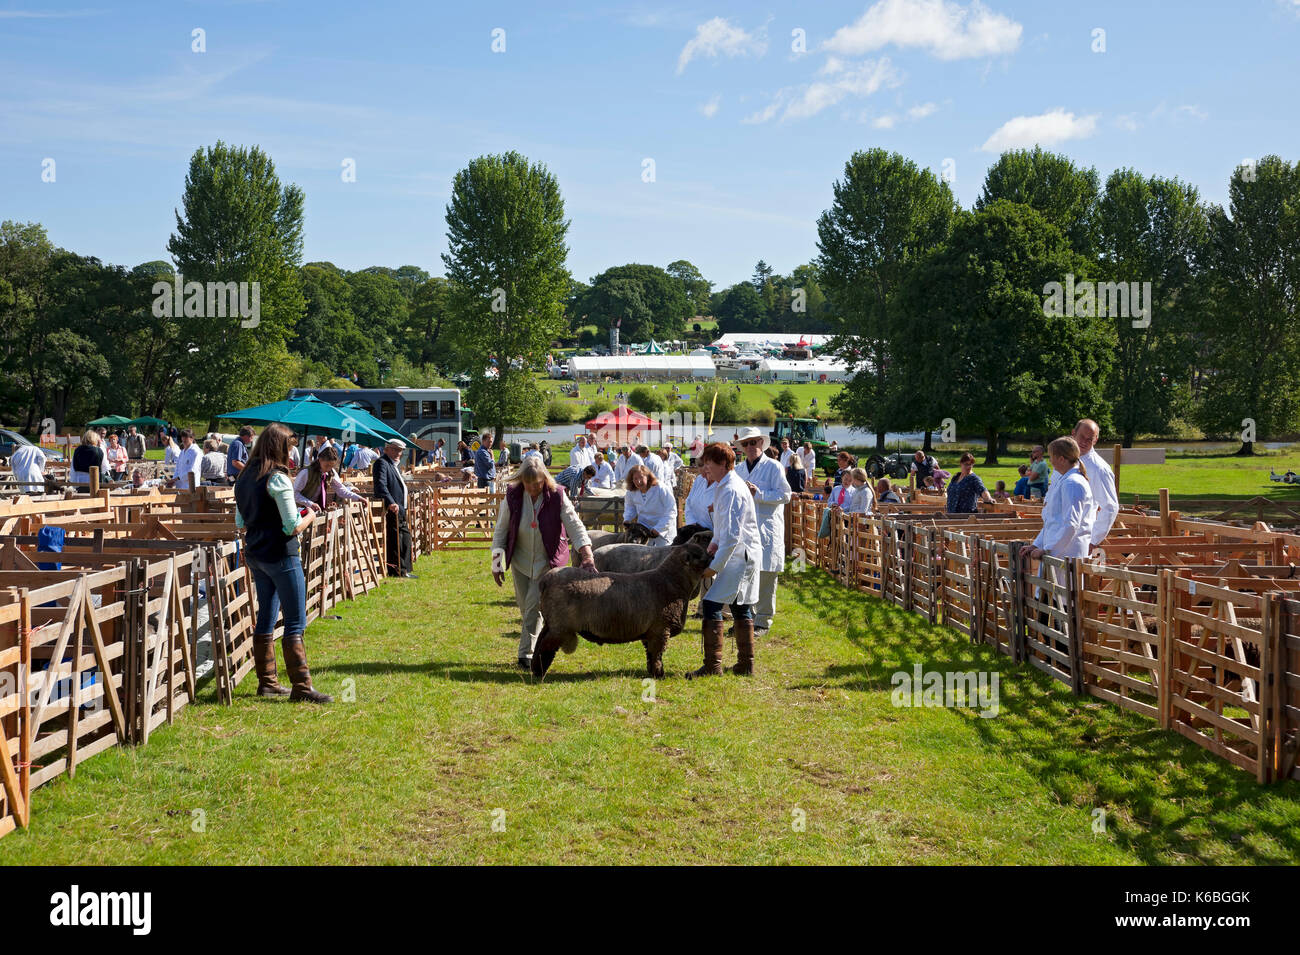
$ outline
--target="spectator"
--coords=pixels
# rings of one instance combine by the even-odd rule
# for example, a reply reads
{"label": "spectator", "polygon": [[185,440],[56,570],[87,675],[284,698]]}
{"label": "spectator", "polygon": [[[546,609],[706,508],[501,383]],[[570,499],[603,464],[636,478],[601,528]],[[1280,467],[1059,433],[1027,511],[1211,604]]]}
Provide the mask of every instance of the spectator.
{"label": "spectator", "polygon": [[1050,467],[1044,456],[1044,448],[1040,445],[1036,445],[1031,450],[1031,462],[1029,466],[1029,495],[1031,499],[1044,499],[1048,489]]}
{"label": "spectator", "polygon": [[120,444],[118,436],[114,433],[109,435],[107,447],[104,453],[108,471],[108,479],[114,482],[126,479],[129,458],[125,447]]}
{"label": "spectator", "polygon": [[[385,519],[387,527],[386,562],[388,575],[414,579],[411,560],[411,538],[407,521],[408,490],[400,469],[400,460],[406,446],[404,441],[394,438],[385,443],[383,455],[377,458],[372,468],[373,496],[384,502],[386,509]],[[491,465],[490,450],[487,457]]]}
{"label": "spectator", "polygon": [[134,468],[131,473],[131,486],[130,491],[134,491],[145,490],[157,487],[162,487],[165,483],[163,479],[159,478],[146,479],[143,472],[138,468]]}
{"label": "spectator", "polygon": [[380,456],[380,452],[373,448],[362,445],[359,445],[353,457],[352,467],[354,470],[365,471],[371,470],[375,461]]}
{"label": "spectator", "polygon": [[928,455],[922,450],[916,450],[910,469],[916,476],[917,486],[926,487],[930,486],[927,481],[938,466],[938,462],[932,455]]}
{"label": "spectator", "polygon": [[974,456],[970,452],[962,453],[960,461],[960,474],[947,488],[947,513],[977,513],[979,501],[992,503],[992,498],[979,477],[973,472]]}
{"label": "spectator", "polygon": [[813,481],[816,476],[816,454],[810,441],[805,441],[798,453],[802,460],[805,472],[808,476],[808,480]]}
{"label": "spectator", "polygon": [[889,478],[882,478],[877,482],[876,489],[876,498],[879,504],[902,504],[903,502],[900,496],[894,489]]}
{"label": "spectator", "polygon": [[521,613],[521,628],[517,659],[520,669],[529,669],[541,626],[539,580],[552,568],[563,567],[568,563],[570,543],[578,548],[583,569],[595,573],[589,536],[572,503],[554,480],[540,459],[521,461],[520,469],[509,481],[501,501],[492,541],[492,574],[497,585],[502,586],[507,569],[512,572],[517,603]]}
{"label": "spectator", "polygon": [[1023,464],[1018,467],[1019,477],[1013,489],[1013,496],[1018,500],[1027,499],[1029,495],[1029,469],[1028,465]]}
{"label": "spectator", "polygon": [[[312,514],[299,519],[288,474],[289,430],[280,424],[271,424],[263,431],[235,485],[236,523],[245,530],[243,555],[253,576],[257,614],[253,642],[259,696],[290,695],[290,700],[329,704],[332,698],[313,689],[302,640],[306,625],[306,592],[297,536],[313,522]],[[292,690],[287,692],[277,681],[273,629],[282,611],[284,624],[282,647]],[[183,454],[193,446],[193,433],[187,430],[182,432]]]}
{"label": "spectator", "polygon": [[200,455],[200,447],[196,444],[193,430],[186,428],[179,432],[180,453],[177,458],[174,487],[183,490],[194,490],[199,486],[202,477]]}
{"label": "spectator", "polygon": [[335,448],[327,447],[322,449],[308,468],[300,470],[294,480],[295,502],[301,507],[307,507],[317,513],[327,509],[331,493],[335,499],[361,502],[365,499],[346,485],[338,475],[339,455]]}
{"label": "spectator", "polygon": [[782,437],[780,445],[779,462],[783,468],[788,470],[790,462],[790,458],[796,454],[791,448],[789,437]]}
{"label": "spectator", "polygon": [[837,486],[841,485],[847,475],[857,463],[854,456],[845,451],[839,451],[837,454],[837,461],[838,469],[834,479],[834,485]]}
{"label": "spectator", "polygon": [[807,479],[807,473],[804,468],[802,459],[800,455],[791,451],[787,448],[785,454],[787,463],[786,468],[786,478],[793,494],[802,494],[805,490]]}
{"label": "spectator", "polygon": [[163,443],[164,455],[163,460],[166,467],[174,468],[180,453],[180,447],[170,434],[164,432],[160,434],[160,439]]}
{"label": "spectator", "polygon": [[991,493],[994,501],[1000,503],[1008,503],[1012,500],[1006,489],[1006,485],[1004,480],[998,480],[995,486],[995,490]]}
{"label": "spectator", "polygon": [[703,666],[688,674],[688,678],[721,675],[724,638],[723,607],[730,603],[733,616],[733,632],[737,649],[737,662],[732,672],[737,675],[752,675],[754,654],[753,606],[759,595],[759,565],[762,547],[753,495],[734,469],[735,455],[731,448],[721,442],[707,445],[701,455],[701,475],[713,487],[713,538],[707,551],[714,556],[705,580],[710,584],[702,599],[702,630]]}
{"label": "spectator", "polygon": [[247,460],[250,449],[256,433],[250,425],[242,425],[239,430],[238,436],[231,443],[227,452],[224,470],[225,476],[232,482],[237,479],[239,474],[243,469]]}
{"label": "spectator", "polygon": [[89,472],[92,467],[97,468],[103,477],[105,466],[104,452],[100,446],[101,437],[96,430],[88,429],[83,435],[79,446],[73,454],[69,471],[69,484],[89,484]]}
{"label": "spectator", "polygon": [[481,447],[473,454],[474,470],[478,488],[493,491],[496,475],[496,468],[491,452],[493,441],[493,432],[484,430],[481,435]]}
{"label": "spectator", "polygon": [[298,437],[294,435],[290,437],[289,458],[289,466],[291,470],[295,470],[301,467],[301,455],[298,444]]}
{"label": "spectator", "polygon": [[670,546],[675,537],[677,512],[675,499],[667,487],[660,483],[649,467],[641,463],[629,470],[625,483],[626,491],[623,519],[626,524],[637,523],[652,533],[647,543],[653,546]]}
{"label": "spectator", "polygon": [[447,467],[448,464],[446,450],[446,444],[445,440],[440,438],[437,441],[433,454],[433,464],[437,467]]}
{"label": "spectator", "polygon": [[1081,419],[1072,434],[1080,453],[1081,470],[1087,479],[1094,501],[1098,507],[1090,537],[1091,544],[1095,547],[1104,542],[1119,512],[1119,504],[1112,467],[1095,451],[1095,445],[1100,435],[1099,426],[1091,419]]}
{"label": "spectator", "polygon": [[145,439],[143,435],[138,433],[134,425],[129,425],[127,429],[127,433],[123,443],[130,460],[143,460],[145,456]]}
{"label": "spectator", "polygon": [[871,513],[873,509],[874,495],[867,472],[863,468],[855,467],[850,473],[854,486],[851,494],[844,509],[846,513]]}
{"label": "spectator", "polygon": [[9,460],[13,480],[19,483],[17,489],[19,493],[40,494],[44,492],[44,470],[47,460],[45,453],[37,444],[17,444]]}
{"label": "spectator", "polygon": [[460,440],[457,447],[457,451],[461,466],[470,466],[473,462],[473,456],[468,444],[464,440]]}
{"label": "spectator", "polygon": [[1089,484],[1086,466],[1080,461],[1080,448],[1072,437],[1062,437],[1053,441],[1049,446],[1052,465],[1058,476],[1052,483],[1052,489],[1044,504],[1042,513],[1043,527],[1033,542],[1022,547],[1021,555],[1036,559],[1044,554],[1055,557],[1085,557],[1089,555],[1092,531],[1097,510]]}
{"label": "spectator", "polygon": [[226,485],[225,475],[228,456],[220,452],[220,442],[210,437],[204,441],[202,446],[203,452],[200,462],[200,474],[202,483],[212,485],[217,484]]}

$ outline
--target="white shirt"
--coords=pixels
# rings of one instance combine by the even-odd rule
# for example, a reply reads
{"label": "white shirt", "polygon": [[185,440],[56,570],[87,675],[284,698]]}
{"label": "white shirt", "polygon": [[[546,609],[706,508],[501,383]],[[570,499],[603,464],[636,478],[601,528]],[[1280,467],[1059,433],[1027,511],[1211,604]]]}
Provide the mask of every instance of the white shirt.
{"label": "white shirt", "polygon": [[628,490],[625,498],[624,521],[629,522],[635,521],[658,532],[665,542],[671,544],[675,537],[676,527],[676,503],[670,491],[663,484],[650,486],[645,492],[634,490]]}
{"label": "white shirt", "polygon": [[742,480],[755,485],[759,489],[753,494],[762,552],[759,570],[779,573],[784,570],[784,506],[793,496],[784,470],[777,461],[761,454],[751,470],[747,458],[742,458],[736,465],[735,472]]}
{"label": "white shirt", "polygon": [[174,466],[179,456],[179,446],[174,442],[169,442],[165,448],[164,459],[165,466]]}
{"label": "white shirt", "polygon": [[782,468],[787,468],[789,465],[789,460],[795,453],[793,449],[788,448],[781,451],[779,459]]}
{"label": "white shirt", "polygon": [[1084,557],[1088,555],[1094,523],[1096,508],[1088,482],[1075,466],[1063,475],[1054,475],[1042,509],[1043,527],[1032,544],[1054,557]]}
{"label": "white shirt", "polygon": [[372,448],[368,447],[358,447],[353,457],[352,465],[354,469],[358,469],[369,470],[375,461],[379,456],[379,452]]}
{"label": "white shirt", "polygon": [[580,472],[587,466],[594,464],[594,451],[588,446],[584,446],[580,447],[575,445],[570,454],[570,465],[577,467]]}
{"label": "white shirt", "polygon": [[200,450],[197,443],[192,443],[189,447],[182,450],[178,456],[175,468],[176,482],[175,486],[180,489],[195,489],[201,482],[201,459]]}
{"label": "white shirt", "polygon": [[41,448],[35,445],[16,445],[10,459],[13,480],[30,482],[19,488],[19,492],[40,493],[44,490],[43,470],[47,459]]}
{"label": "white shirt", "polygon": [[673,483],[671,472],[666,463],[660,456],[654,453],[650,453],[645,460],[645,465],[662,485],[671,487]]}
{"label": "white shirt", "polygon": [[712,508],[717,485],[709,485],[702,474],[697,474],[692,483],[684,504],[684,523],[700,525],[711,529],[713,525]]}
{"label": "white shirt", "polygon": [[1099,509],[1094,522],[1091,544],[1100,544],[1106,537],[1114,523],[1119,511],[1119,505],[1113,469],[1097,452],[1095,448],[1080,457],[1087,471],[1087,479],[1093,498]]}
{"label": "white shirt", "polygon": [[716,602],[750,604],[757,602],[760,576],[756,572],[761,550],[758,522],[753,498],[743,478],[732,470],[717,483],[714,500],[713,544],[718,545],[711,566],[717,573],[704,597]]}
{"label": "white shirt", "polygon": [[810,482],[816,471],[816,453],[815,449],[811,449],[807,452],[798,452],[804,465],[804,469],[808,473]]}
{"label": "white shirt", "polygon": [[608,461],[602,461],[600,465],[596,467],[596,474],[590,480],[588,486],[593,488],[606,489],[612,488],[615,480],[615,476],[614,469],[609,465]]}

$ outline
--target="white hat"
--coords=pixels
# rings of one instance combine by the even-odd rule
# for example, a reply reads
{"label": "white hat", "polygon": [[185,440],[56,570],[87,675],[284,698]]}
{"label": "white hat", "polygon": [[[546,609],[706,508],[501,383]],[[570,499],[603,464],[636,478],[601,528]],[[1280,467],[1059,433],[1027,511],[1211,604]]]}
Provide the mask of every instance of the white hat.
{"label": "white hat", "polygon": [[762,442],[760,451],[764,451],[770,446],[770,436],[756,427],[750,426],[740,430],[735,440],[735,446],[740,447],[742,442],[756,438],[760,438]]}
{"label": "white hat", "polygon": [[406,447],[406,443],[402,440],[397,438],[389,438],[385,445],[399,447],[404,449]]}

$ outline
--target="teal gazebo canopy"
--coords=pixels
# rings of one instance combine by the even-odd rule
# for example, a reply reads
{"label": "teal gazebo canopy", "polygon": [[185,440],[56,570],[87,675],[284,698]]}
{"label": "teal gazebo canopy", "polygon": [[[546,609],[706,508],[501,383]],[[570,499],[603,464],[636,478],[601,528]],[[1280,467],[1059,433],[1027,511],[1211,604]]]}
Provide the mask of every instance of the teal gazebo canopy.
{"label": "teal gazebo canopy", "polygon": [[417,443],[361,409],[336,407],[311,395],[298,397],[221,414],[216,417],[252,424],[280,423],[299,433],[328,435],[332,437],[351,436],[357,443],[380,448],[390,439],[397,438],[409,447],[418,448]]}

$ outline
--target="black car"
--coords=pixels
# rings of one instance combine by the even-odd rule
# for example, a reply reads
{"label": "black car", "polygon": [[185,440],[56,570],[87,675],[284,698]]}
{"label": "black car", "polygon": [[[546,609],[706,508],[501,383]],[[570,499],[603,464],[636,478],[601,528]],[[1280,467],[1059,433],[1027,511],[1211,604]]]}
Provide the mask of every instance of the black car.
{"label": "black car", "polygon": [[[17,446],[34,444],[16,431],[0,428],[0,460],[8,460]],[[47,463],[63,463],[65,459],[62,453],[52,449],[43,449]]]}

